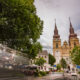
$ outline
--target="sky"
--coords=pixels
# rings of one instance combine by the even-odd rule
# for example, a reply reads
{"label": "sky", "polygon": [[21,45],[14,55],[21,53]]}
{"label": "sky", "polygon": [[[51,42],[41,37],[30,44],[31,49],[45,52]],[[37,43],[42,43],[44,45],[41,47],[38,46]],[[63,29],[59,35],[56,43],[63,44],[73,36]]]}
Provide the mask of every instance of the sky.
{"label": "sky", "polygon": [[41,36],[40,37],[39,41],[42,45],[44,50],[45,49],[49,51],[48,52],[52,53],[53,52],[52,48],[53,50],[53,38],[54,32],[55,22],[55,18],[56,20],[57,27],[60,35],[60,37],[62,41],[63,44],[63,41],[67,40],[68,42],[69,32],[69,26],[70,28],[69,23],[69,16],[70,18],[75,31],[80,39],[80,0],[35,0],[35,3],[34,3],[36,7],[37,11],[37,14],[41,19],[42,20],[44,21],[43,30],[43,32]]}

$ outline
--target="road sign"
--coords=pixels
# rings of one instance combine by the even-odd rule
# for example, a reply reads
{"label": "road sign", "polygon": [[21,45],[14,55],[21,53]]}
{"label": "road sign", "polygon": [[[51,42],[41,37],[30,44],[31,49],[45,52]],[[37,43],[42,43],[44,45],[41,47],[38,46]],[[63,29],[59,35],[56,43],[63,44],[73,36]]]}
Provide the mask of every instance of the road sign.
{"label": "road sign", "polygon": [[53,65],[53,67],[56,67],[56,65]]}
{"label": "road sign", "polygon": [[80,69],[80,65],[76,65],[76,68]]}

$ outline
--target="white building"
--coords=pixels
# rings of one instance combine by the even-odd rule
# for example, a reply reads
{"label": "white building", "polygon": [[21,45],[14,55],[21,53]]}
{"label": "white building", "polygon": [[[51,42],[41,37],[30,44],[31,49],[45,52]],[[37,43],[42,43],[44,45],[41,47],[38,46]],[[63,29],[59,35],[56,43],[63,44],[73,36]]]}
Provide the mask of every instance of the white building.
{"label": "white building", "polygon": [[50,67],[49,62],[49,56],[47,51],[45,50],[44,50],[40,52],[39,53],[37,57],[38,58],[42,57],[42,59],[43,57],[45,61],[46,59],[46,63],[44,63],[44,65],[39,67],[40,71],[49,71]]}

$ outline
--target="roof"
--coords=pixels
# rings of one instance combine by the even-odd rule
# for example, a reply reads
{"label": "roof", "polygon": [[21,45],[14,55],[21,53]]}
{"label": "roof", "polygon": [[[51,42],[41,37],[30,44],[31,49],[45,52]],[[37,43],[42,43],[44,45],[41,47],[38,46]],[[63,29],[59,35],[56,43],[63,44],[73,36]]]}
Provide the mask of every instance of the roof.
{"label": "roof", "polygon": [[64,44],[67,44],[67,41],[64,41]]}
{"label": "roof", "polygon": [[47,50],[42,50],[44,51],[40,51],[39,54],[40,55],[48,55],[48,54]]}

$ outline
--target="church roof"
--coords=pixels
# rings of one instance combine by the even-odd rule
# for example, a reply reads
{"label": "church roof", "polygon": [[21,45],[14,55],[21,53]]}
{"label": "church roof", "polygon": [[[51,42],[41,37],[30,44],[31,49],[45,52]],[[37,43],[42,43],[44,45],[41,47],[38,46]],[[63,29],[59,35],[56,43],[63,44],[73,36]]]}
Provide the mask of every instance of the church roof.
{"label": "church roof", "polygon": [[66,44],[67,45],[68,44],[66,40],[64,42],[64,46]]}
{"label": "church roof", "polygon": [[69,32],[70,32],[69,38],[72,38],[77,37],[77,34],[75,34],[74,29],[70,20],[70,28]]}
{"label": "church roof", "polygon": [[58,31],[56,23],[55,24],[54,34],[53,38],[60,38],[60,34],[59,36]]}
{"label": "church roof", "polygon": [[48,55],[48,54],[47,50],[42,50],[44,51],[40,51],[39,54],[40,55]]}

